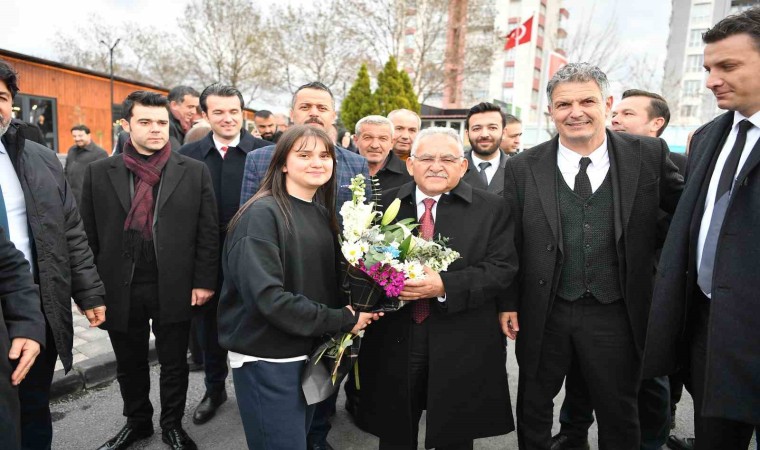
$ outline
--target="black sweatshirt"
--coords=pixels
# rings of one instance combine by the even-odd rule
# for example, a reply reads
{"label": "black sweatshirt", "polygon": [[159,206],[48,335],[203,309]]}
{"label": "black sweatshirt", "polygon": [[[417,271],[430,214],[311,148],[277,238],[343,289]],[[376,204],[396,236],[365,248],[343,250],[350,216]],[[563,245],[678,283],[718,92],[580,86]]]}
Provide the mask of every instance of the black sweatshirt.
{"label": "black sweatshirt", "polygon": [[251,205],[233,230],[228,233],[222,256],[224,279],[218,311],[219,340],[222,347],[241,354],[265,358],[290,358],[309,354],[318,341],[315,339],[325,334],[351,330],[358,320],[345,306],[345,302],[339,297],[335,239],[330,229],[325,209],[316,204],[289,197],[291,216],[288,229],[284,217],[273,197],[264,197]]}

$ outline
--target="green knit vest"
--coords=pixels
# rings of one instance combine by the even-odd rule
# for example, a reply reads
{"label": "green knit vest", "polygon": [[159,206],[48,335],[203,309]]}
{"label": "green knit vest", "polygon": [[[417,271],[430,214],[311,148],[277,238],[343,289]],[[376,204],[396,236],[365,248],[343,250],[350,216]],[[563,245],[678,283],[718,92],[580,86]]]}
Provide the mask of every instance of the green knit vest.
{"label": "green knit vest", "polygon": [[615,241],[613,192],[609,171],[601,186],[585,201],[568,186],[560,172],[557,170],[558,182],[558,197],[560,208],[564,257],[557,295],[569,301],[575,300],[585,295],[591,295],[602,303],[611,303],[622,298],[619,280],[618,261]]}

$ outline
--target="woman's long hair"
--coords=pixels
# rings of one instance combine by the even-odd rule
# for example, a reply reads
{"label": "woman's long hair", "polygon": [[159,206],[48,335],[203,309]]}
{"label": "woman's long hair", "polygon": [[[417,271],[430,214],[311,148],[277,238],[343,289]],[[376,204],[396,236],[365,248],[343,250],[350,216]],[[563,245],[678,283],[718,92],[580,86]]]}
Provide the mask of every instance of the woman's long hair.
{"label": "woman's long hair", "polygon": [[[281,136],[277,143],[269,166],[257,193],[250,199],[244,203],[230,221],[227,231],[231,233],[247,209],[259,199],[269,196],[273,197],[284,217],[287,229],[290,230],[290,224],[292,216],[289,197],[286,186],[286,175],[283,169],[286,165],[288,155],[293,151],[297,151],[305,147],[312,139],[323,143],[333,161],[332,173],[328,181],[317,189],[315,199],[327,209],[330,228],[334,235],[338,235],[338,229],[335,204],[336,192],[336,173],[337,167],[335,147],[326,132],[319,128],[302,125],[290,126]],[[298,139],[302,139],[300,146],[296,147]]]}

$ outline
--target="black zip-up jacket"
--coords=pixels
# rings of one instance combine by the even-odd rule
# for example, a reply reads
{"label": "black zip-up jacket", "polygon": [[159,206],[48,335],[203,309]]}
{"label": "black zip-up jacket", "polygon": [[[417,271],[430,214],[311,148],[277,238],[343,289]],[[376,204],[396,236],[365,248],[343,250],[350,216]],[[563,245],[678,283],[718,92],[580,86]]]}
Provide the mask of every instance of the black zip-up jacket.
{"label": "black zip-up jacket", "polygon": [[24,194],[34,262],[35,282],[39,284],[43,313],[52,331],[57,351],[65,370],[69,371],[72,365],[73,327],[72,322],[71,297],[83,311],[104,305],[105,290],[97,271],[73,194],[65,178],[63,169],[55,153],[43,146],[24,138],[25,125],[14,122],[2,138],[2,142],[11,158]]}

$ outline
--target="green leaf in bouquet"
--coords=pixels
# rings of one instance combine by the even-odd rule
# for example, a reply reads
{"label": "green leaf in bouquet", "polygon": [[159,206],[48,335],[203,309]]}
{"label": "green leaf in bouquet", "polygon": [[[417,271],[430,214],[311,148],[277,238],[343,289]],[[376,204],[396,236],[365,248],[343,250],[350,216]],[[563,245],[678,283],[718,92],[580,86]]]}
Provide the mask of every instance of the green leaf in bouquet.
{"label": "green leaf in bouquet", "polygon": [[408,235],[406,239],[405,238],[399,247],[399,260],[403,261],[406,257],[409,252],[413,247],[414,243],[414,239],[412,235]]}

